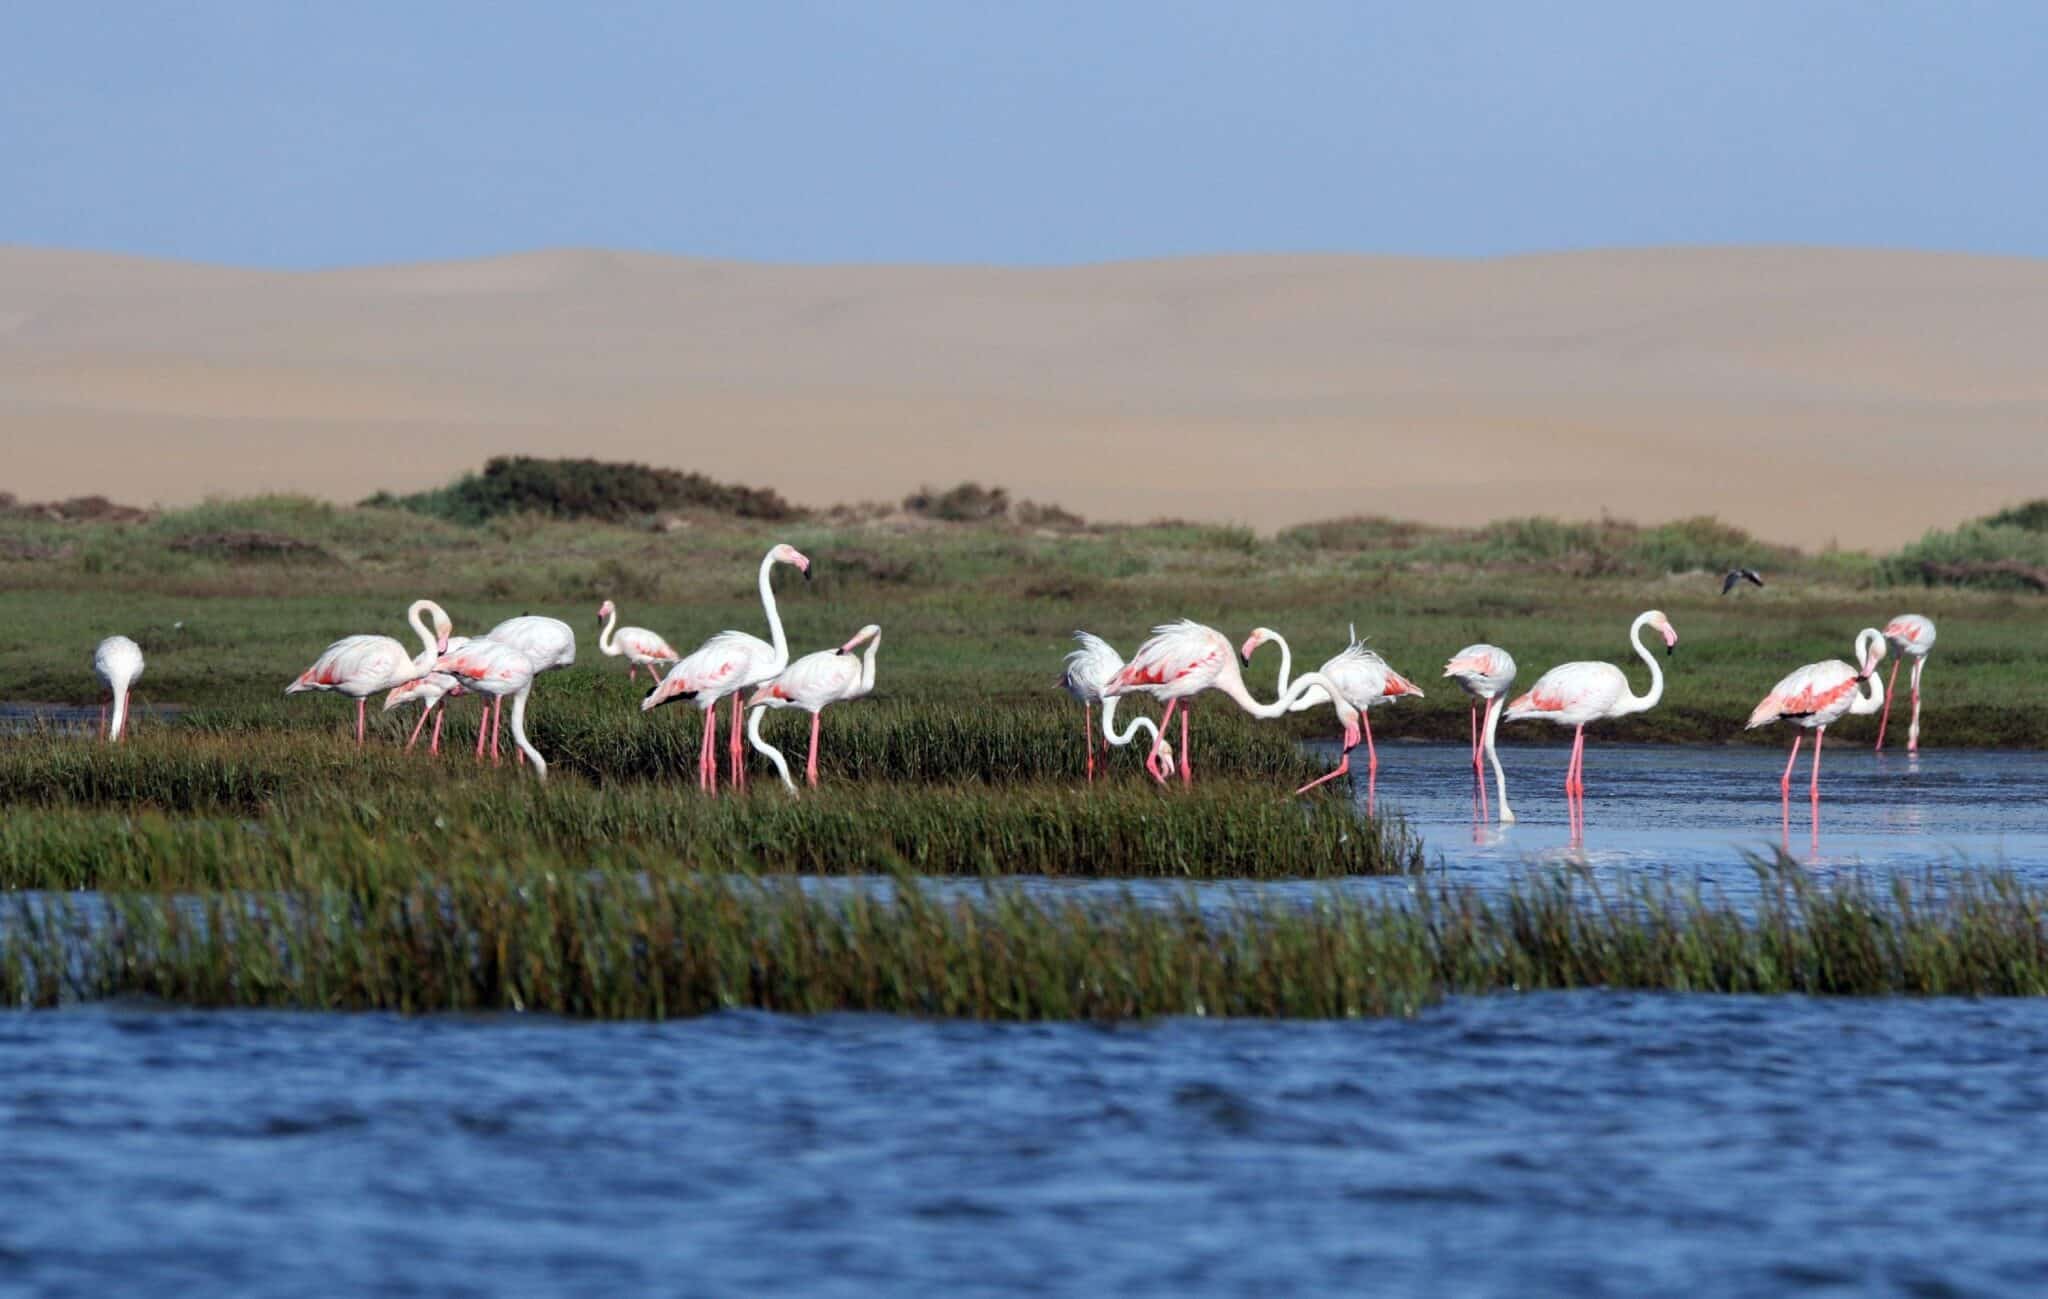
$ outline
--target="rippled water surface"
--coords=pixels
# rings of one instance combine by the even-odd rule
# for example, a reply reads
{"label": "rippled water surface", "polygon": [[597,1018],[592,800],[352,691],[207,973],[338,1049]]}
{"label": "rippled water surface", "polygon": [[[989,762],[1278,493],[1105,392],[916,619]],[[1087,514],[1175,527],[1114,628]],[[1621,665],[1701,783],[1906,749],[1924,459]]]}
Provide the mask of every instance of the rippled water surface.
{"label": "rippled water surface", "polygon": [[653,1293],[1230,1295],[1309,1292],[1553,1295],[2040,1292],[2048,1277],[2048,1006],[2036,1003],[1767,1000],[1584,993],[1455,1000],[1411,1021],[1290,1024],[1174,1021],[1112,1029],[736,1015],[659,1026],[107,1008],[0,1017],[0,1291],[235,1295]]}

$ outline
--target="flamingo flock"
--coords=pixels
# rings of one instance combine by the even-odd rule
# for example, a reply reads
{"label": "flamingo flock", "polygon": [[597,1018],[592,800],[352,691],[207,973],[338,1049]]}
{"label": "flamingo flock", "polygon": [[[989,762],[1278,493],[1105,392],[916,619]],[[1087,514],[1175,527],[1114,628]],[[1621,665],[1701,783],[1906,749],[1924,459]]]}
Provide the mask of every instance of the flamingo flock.
{"label": "flamingo flock", "polygon": [[[1212,690],[1254,718],[1272,719],[1329,706],[1342,733],[1338,763],[1294,792],[1299,796],[1351,772],[1353,749],[1364,743],[1368,807],[1379,768],[1370,711],[1425,692],[1355,634],[1319,668],[1294,677],[1292,647],[1281,633],[1260,625],[1236,646],[1217,629],[1186,619],[1159,625],[1126,661],[1103,637],[1077,630],[1057,683],[1082,706],[1086,780],[1096,780],[1098,730],[1103,758],[1145,736],[1145,770],[1157,784],[1194,782],[1192,711],[1197,697]],[[788,762],[760,733],[769,710],[794,709],[811,714],[804,783],[817,787],[823,712],[872,692],[883,629],[870,623],[840,645],[792,659],[772,580],[778,565],[811,577],[811,559],[786,543],[772,546],[760,560],[756,578],[769,638],[728,628],[685,655],[651,629],[619,625],[619,608],[608,598],[597,608],[600,653],[625,659],[630,681],[644,668],[655,683],[639,703],[643,713],[687,699],[703,714],[696,782],[706,794],[718,791],[718,712],[730,698],[726,782],[734,790],[746,787],[744,744],[767,758],[788,790],[798,790]],[[448,702],[473,694],[481,699],[475,758],[499,763],[505,700],[512,699],[512,751],[542,781],[549,767],[525,728],[536,680],[577,662],[574,629],[558,618],[529,614],[505,620],[479,636],[459,637],[441,605],[421,598],[405,614],[420,650],[388,635],[359,633],[332,642],[284,693],[334,692],[356,701],[356,745],[365,745],[367,700],[383,691],[385,712],[415,703],[421,710],[404,746],[412,751],[433,721],[427,751],[437,755]],[[1555,665],[1512,699],[1517,662],[1502,646],[1477,642],[1453,653],[1442,670],[1470,700],[1469,750],[1477,818],[1514,823],[1496,737],[1500,722],[1542,721],[1573,729],[1563,793],[1574,838],[1584,831],[1586,726],[1653,709],[1664,697],[1664,668],[1644,637],[1654,631],[1670,657],[1680,638],[1666,614],[1649,609],[1632,621],[1625,642],[1647,669],[1647,688],[1638,695],[1623,668],[1603,660]],[[1921,678],[1936,636],[1933,622],[1920,614],[1904,614],[1854,637],[1854,659],[1806,663],[1783,678],[1750,713],[1748,729],[1782,721],[1798,729],[1778,786],[1786,808],[1805,730],[1814,733],[1808,793],[1818,812],[1821,752],[1827,728],[1847,716],[1881,713],[1876,747],[1881,751],[1899,665],[1913,659],[1907,751],[1919,749]],[[115,634],[97,644],[92,668],[107,692],[100,731],[109,743],[130,734],[129,695],[145,664],[137,642]],[[1268,642],[1279,648],[1272,699],[1257,698],[1242,673]],[[1115,723],[1122,698],[1147,693],[1166,706],[1158,720],[1140,715]],[[1877,667],[1889,653],[1897,653],[1889,685],[1877,680]],[[1176,713],[1181,725],[1177,749],[1169,733]]]}

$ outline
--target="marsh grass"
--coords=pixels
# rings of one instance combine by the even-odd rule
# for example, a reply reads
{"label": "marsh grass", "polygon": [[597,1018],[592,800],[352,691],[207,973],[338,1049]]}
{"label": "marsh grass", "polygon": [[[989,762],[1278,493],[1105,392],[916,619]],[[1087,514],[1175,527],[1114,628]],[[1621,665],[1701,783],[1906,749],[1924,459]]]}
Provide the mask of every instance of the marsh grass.
{"label": "marsh grass", "polygon": [[59,896],[0,902],[0,1004],[44,1005],[138,994],[187,1005],[402,1011],[536,1011],[603,1018],[672,1017],[743,1007],[788,1012],[864,1011],[990,1019],[1120,1019],[1165,1015],[1332,1017],[1412,1013],[1445,994],[1588,988],[1825,995],[2042,995],[2048,992],[2047,896],[2004,876],[1816,887],[1784,865],[1751,913],[1677,885],[1647,884],[1604,894],[1570,875],[1526,878],[1502,898],[1439,886],[1407,904],[1328,897],[1310,906],[1239,902],[1222,914],[1195,904],[1040,900],[1002,885],[944,900],[902,875],[886,893],[825,897],[793,885],[705,875],[661,876],[485,867],[393,879],[372,866],[339,867],[322,883],[289,891],[237,890],[201,896],[116,894],[100,915]]}

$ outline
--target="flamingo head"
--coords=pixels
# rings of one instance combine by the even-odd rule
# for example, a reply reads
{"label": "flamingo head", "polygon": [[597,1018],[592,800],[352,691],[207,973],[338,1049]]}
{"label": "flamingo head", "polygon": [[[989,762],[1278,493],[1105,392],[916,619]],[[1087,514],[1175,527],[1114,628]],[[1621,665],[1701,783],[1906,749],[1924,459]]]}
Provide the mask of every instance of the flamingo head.
{"label": "flamingo head", "polygon": [[1157,759],[1161,772],[1165,778],[1171,778],[1175,772],[1175,759],[1172,744],[1162,738],[1158,746]]}
{"label": "flamingo head", "polygon": [[615,605],[609,598],[602,602],[597,612],[597,618],[600,623],[615,613]]}
{"label": "flamingo head", "polygon": [[1253,655],[1257,649],[1269,640],[1273,639],[1275,635],[1271,630],[1262,626],[1254,629],[1243,643],[1239,650],[1239,656],[1242,663],[1248,666]]}
{"label": "flamingo head", "polygon": [[643,712],[651,711],[660,706],[678,699],[690,698],[697,694],[695,690],[686,687],[678,674],[672,673],[664,678],[643,697],[640,707]]}
{"label": "flamingo head", "polygon": [[811,560],[786,542],[778,545],[771,552],[771,558],[776,562],[789,564],[797,567],[807,581],[811,576]]}
{"label": "flamingo head", "polygon": [[1678,636],[1665,614],[1660,611],[1652,611],[1649,616],[1649,624],[1660,632],[1667,647],[1667,656],[1674,650],[1678,642]]}
{"label": "flamingo head", "polygon": [[1859,649],[1868,643],[1869,648],[1864,651],[1858,679],[1869,677],[1888,653],[1888,642],[1882,633],[1867,627],[1858,637]]}
{"label": "flamingo head", "polygon": [[881,627],[876,624],[869,624],[856,633],[851,639],[838,648],[837,654],[850,654],[867,642],[880,639]]}

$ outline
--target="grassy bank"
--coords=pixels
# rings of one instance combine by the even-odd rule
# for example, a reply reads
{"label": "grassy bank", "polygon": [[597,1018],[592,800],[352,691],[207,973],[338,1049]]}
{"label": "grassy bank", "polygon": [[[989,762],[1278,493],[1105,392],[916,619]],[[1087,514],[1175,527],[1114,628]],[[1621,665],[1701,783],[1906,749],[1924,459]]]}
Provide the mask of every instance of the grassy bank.
{"label": "grassy bank", "polygon": [[798,889],[709,876],[654,877],[478,868],[389,879],[375,864],[333,869],[322,884],[284,892],[244,889],[192,898],[117,894],[102,915],[60,898],[0,900],[0,1004],[45,1004],[140,995],[182,1004],[342,1010],[533,1011],[608,1018],[681,1016],[744,1007],[787,1012],[868,1011],[993,1019],[1112,1019],[1164,1015],[1324,1017],[1411,1013],[1441,995],[1588,987],[1824,995],[2041,995],[2048,992],[2048,896],[2004,878],[1975,877],[1878,893],[1857,882],[1823,890],[1787,877],[1752,916],[1686,891],[1649,885],[1616,899],[1564,876],[1525,882],[1503,900],[1443,888],[1408,906],[1328,900],[1308,909],[1247,905],[1224,917],[1183,906],[1045,902],[999,887],[978,898],[938,901],[905,876],[886,897],[821,898]]}

